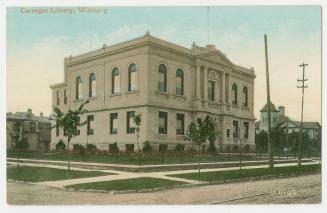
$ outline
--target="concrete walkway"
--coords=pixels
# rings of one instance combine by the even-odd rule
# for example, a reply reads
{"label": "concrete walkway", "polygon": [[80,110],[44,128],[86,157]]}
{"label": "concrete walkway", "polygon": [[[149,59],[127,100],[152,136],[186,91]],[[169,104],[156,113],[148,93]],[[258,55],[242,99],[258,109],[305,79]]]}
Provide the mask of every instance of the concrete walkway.
{"label": "concrete walkway", "polygon": [[[100,171],[106,173],[112,173],[108,175],[94,177],[80,178],[64,180],[52,181],[40,182],[34,183],[36,184],[54,187],[63,188],[66,186],[70,185],[86,183],[106,181],[119,180],[135,178],[146,177],[157,178],[178,181],[184,182],[187,184],[203,184],[207,182],[202,181],[192,180],[181,178],[166,176],[169,175],[191,173],[198,172],[198,169],[185,170],[173,171],[151,172],[146,172],[142,173],[136,172],[129,172],[113,170],[86,169],[71,167],[71,170],[86,171]],[[32,166],[52,168],[61,169],[67,169],[67,166],[61,166],[36,163],[20,163],[20,165],[24,166]],[[205,169],[201,169],[201,172],[220,171],[234,170],[238,170],[240,167],[230,167],[228,168],[221,168]],[[265,168],[269,167],[266,165],[262,165],[258,166],[243,166],[242,169]],[[282,164],[277,164],[274,166],[279,167],[297,165],[296,163],[286,163]],[[303,165],[316,164],[320,162],[316,161],[314,162],[309,162],[303,163]],[[17,164],[14,162],[6,162],[9,164]]]}

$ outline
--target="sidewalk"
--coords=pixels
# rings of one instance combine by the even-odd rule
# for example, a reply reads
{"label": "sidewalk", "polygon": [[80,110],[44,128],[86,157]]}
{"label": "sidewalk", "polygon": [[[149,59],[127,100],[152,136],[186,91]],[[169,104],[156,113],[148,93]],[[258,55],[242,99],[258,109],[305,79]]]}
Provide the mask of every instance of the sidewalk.
{"label": "sidewalk", "polygon": [[[73,167],[71,167],[72,170],[89,171],[99,171],[107,173],[112,173],[111,175],[107,175],[94,177],[81,178],[64,180],[52,181],[40,182],[34,183],[36,184],[49,186],[53,187],[64,188],[65,186],[85,183],[107,181],[118,180],[135,178],[146,177],[157,178],[178,181],[185,182],[185,184],[203,184],[207,182],[202,181],[192,180],[181,178],[167,176],[170,175],[188,173],[198,172],[198,169],[194,169],[174,171],[147,172],[139,173],[141,172],[131,172],[112,170],[90,169],[84,169]],[[44,164],[36,163],[20,163],[20,165],[33,166],[53,168],[62,169],[68,169],[64,166],[51,165],[43,163]],[[237,170],[241,167],[237,166],[236,167],[220,168],[201,169],[201,172],[220,171]],[[269,165],[259,165],[257,166],[242,166],[242,169],[265,168]],[[285,163],[281,164],[277,164],[274,166],[279,167],[297,165],[297,163]],[[319,162],[309,162],[303,163],[303,165],[316,164]],[[15,164],[15,162],[7,162],[10,164]]]}

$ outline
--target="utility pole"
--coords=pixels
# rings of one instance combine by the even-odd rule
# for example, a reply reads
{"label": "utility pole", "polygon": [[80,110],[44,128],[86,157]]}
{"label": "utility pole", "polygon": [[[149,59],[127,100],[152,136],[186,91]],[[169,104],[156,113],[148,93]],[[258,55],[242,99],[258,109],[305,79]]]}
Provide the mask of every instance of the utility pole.
{"label": "utility pole", "polygon": [[267,36],[265,33],[264,37],[265,49],[265,53],[266,71],[266,75],[267,93],[267,104],[268,122],[268,152],[269,164],[269,168],[271,168],[271,170],[274,166],[272,150],[271,139],[271,110],[270,105],[271,107],[270,96],[270,91],[269,78],[269,74],[268,57],[268,53],[267,40]]}
{"label": "utility pole", "polygon": [[302,99],[301,114],[301,118],[300,131],[298,147],[298,166],[301,166],[302,153],[303,135],[303,113],[304,95],[304,89],[308,87],[309,86],[305,85],[305,81],[309,80],[307,79],[305,79],[305,67],[309,65],[304,63],[303,63],[299,65],[299,66],[303,68],[303,72],[302,79],[298,79],[297,82],[300,82],[300,85],[296,87],[302,89]]}

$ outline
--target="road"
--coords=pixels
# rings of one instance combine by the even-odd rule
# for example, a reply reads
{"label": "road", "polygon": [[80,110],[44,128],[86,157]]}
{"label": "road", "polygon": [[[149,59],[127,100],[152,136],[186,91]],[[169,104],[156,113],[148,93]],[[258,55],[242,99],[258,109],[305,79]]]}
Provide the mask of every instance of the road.
{"label": "road", "polygon": [[155,192],[120,194],[113,194],[105,192],[77,192],[54,188],[46,186],[12,182],[7,182],[7,199],[9,204],[17,205],[33,205],[37,204],[42,205],[77,205],[100,204],[218,204],[268,204],[305,203],[321,203],[321,174],[311,175],[265,180],[244,182],[202,186],[195,186],[187,188],[178,188]]}

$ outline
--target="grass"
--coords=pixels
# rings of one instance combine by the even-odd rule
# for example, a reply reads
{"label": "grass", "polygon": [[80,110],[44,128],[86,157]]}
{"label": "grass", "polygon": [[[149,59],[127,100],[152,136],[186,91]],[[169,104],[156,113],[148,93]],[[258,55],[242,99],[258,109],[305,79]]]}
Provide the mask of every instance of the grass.
{"label": "grass", "polygon": [[145,177],[141,177],[143,178],[136,178],[120,180],[106,181],[100,182],[96,182],[80,184],[71,185],[64,187],[68,189],[89,190],[115,190],[119,191],[124,190],[141,190],[145,189],[164,188],[170,188],[177,185],[185,184],[184,182],[168,180],[164,179]]}
{"label": "grass", "polygon": [[106,175],[109,173],[105,173],[96,171],[79,171],[71,170],[69,176],[67,170],[51,168],[40,167],[20,166],[18,169],[15,165],[14,167],[7,167],[7,179],[16,180],[16,181],[33,182],[51,181],[60,180],[72,179],[76,178],[91,177]]}
{"label": "grass", "polygon": [[[141,155],[139,159],[136,154],[120,153],[118,155],[114,154],[107,154],[103,153],[99,154],[91,154],[93,153],[85,154],[71,153],[70,158],[73,161],[89,162],[100,163],[110,163],[123,164],[138,165],[136,164],[145,165],[174,164],[193,163],[197,163],[199,159],[196,152],[194,153],[177,153],[173,154],[169,153],[148,153]],[[67,156],[65,152],[61,153],[49,153],[29,152],[25,151],[21,153],[21,158],[33,159],[48,160],[67,161]],[[213,155],[201,156],[201,162],[218,162],[239,161],[239,157],[232,154],[229,155],[215,154]],[[258,158],[255,156],[249,156],[244,154],[243,158],[242,156],[243,161],[250,160],[262,160],[262,158]],[[7,150],[7,157],[17,158],[17,153],[13,150]]]}
{"label": "grass", "polygon": [[296,166],[278,167],[273,168],[275,169],[265,168],[247,169],[237,170],[221,171],[209,172],[205,172],[197,173],[189,173],[183,174],[169,175],[169,176],[182,178],[196,180],[211,182],[216,181],[222,181],[239,179],[254,178],[254,177],[269,176],[287,175],[294,174],[302,174],[321,173],[321,164],[318,165],[303,165],[300,167]]}

